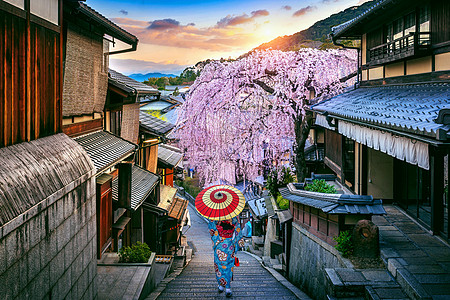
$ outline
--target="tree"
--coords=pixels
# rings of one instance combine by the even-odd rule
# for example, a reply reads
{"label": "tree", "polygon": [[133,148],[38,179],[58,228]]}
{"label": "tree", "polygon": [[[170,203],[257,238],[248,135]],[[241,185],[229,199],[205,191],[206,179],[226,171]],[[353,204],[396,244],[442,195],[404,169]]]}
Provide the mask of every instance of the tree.
{"label": "tree", "polygon": [[204,69],[191,87],[187,99],[181,109],[176,131],[180,140],[180,146],[186,150],[186,157],[191,165],[196,165],[200,175],[204,181],[211,182],[221,179],[232,181],[235,175],[239,174],[251,179],[257,177],[265,166],[279,164],[286,156],[287,151],[294,150],[294,164],[298,180],[302,181],[306,175],[304,149],[312,121],[312,114],[308,109],[310,103],[308,99],[312,90],[318,98],[340,93],[344,85],[341,79],[356,70],[356,52],[347,50],[328,50],[302,49],[296,52],[266,51],[256,51],[250,55],[239,60],[231,62],[212,61]]}

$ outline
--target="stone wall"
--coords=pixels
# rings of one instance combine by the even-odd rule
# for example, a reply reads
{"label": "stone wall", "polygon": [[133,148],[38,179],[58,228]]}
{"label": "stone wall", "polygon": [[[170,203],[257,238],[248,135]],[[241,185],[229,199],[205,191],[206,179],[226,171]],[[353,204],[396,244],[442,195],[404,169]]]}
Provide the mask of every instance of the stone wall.
{"label": "stone wall", "polygon": [[[0,294],[2,299],[93,299],[97,297],[96,237],[95,169],[83,149],[65,135],[61,134],[41,141],[38,149],[35,142],[21,144],[22,153],[17,152],[13,161],[17,158],[17,162],[38,150],[47,154],[38,156],[36,161],[29,160],[9,173],[0,178],[0,209],[14,201],[21,201],[17,197],[12,200],[4,195],[10,194],[24,180],[28,177],[27,185],[43,190],[43,187],[38,185],[36,180],[30,180],[33,175],[40,174],[53,188],[52,193],[30,208],[0,226]],[[16,179],[16,184],[7,188],[2,184],[12,178]],[[48,164],[49,160],[57,158],[62,164]],[[0,155],[5,150],[0,148]],[[71,176],[71,181],[64,182]],[[61,144],[67,147],[58,148]],[[39,170],[39,166],[47,166]],[[18,196],[21,191],[15,191]]]}
{"label": "stone wall", "polygon": [[289,265],[289,280],[295,285],[304,291],[314,299],[327,299],[326,288],[325,268],[338,268],[347,267],[348,263],[341,256],[333,247],[316,237],[294,222],[292,228],[292,236],[291,251]]}

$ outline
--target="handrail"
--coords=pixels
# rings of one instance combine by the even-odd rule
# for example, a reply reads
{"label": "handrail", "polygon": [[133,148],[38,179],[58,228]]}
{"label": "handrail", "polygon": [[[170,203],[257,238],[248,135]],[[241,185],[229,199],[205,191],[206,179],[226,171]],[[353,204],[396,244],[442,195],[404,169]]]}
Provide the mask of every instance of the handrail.
{"label": "handrail", "polygon": [[[392,58],[396,55],[400,54],[404,55],[405,52],[410,51],[414,51],[421,48],[428,48],[431,44],[431,32],[412,32],[405,36],[396,39],[390,42],[380,45],[374,47],[368,50],[368,62],[374,61],[379,59],[388,58]],[[413,52],[411,55],[415,54]]]}

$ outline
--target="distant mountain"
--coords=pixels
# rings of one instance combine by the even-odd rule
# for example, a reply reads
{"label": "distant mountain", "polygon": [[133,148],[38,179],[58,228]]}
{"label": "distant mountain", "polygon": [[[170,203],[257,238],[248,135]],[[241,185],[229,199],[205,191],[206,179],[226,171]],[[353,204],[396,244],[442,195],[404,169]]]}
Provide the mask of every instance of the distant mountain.
{"label": "distant mountain", "polygon": [[305,47],[316,48],[322,49],[335,47],[328,38],[331,31],[331,27],[344,23],[356,17],[374,5],[379,0],[375,0],[364,3],[359,6],[352,6],[323,20],[318,21],[309,28],[291,35],[278,37],[271,41],[263,44],[250,51],[268,49],[270,48],[285,51],[295,51]]}
{"label": "distant mountain", "polygon": [[137,80],[137,81],[142,82],[148,79],[148,78],[152,78],[169,77],[177,77],[177,75],[171,74],[165,74],[156,72],[154,73],[148,73],[144,74],[138,73],[129,75],[130,78]]}

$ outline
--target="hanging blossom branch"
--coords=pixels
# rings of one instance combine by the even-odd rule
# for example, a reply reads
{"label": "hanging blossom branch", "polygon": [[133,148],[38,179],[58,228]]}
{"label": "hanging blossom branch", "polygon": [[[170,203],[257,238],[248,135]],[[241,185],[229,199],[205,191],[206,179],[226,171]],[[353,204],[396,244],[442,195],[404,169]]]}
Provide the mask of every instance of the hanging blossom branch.
{"label": "hanging blossom branch", "polygon": [[304,161],[304,148],[312,118],[307,109],[310,90],[314,90],[316,95],[321,97],[335,95],[351,82],[347,79],[354,77],[356,66],[356,51],[342,50],[327,50],[303,49],[296,52],[283,52],[274,50],[254,52],[249,56],[234,62],[212,62],[207,65],[191,87],[191,91],[181,109],[176,129],[181,148],[186,150],[185,156],[191,166],[196,166],[202,180],[207,184],[219,180],[226,180],[233,184],[237,172],[253,181],[267,165],[279,164],[284,158],[287,151],[295,151],[295,168],[301,180]]}

